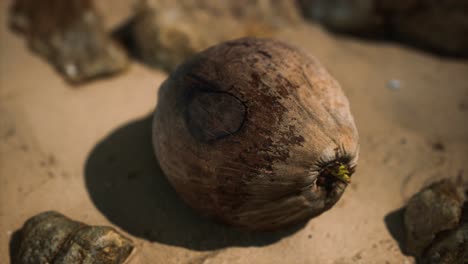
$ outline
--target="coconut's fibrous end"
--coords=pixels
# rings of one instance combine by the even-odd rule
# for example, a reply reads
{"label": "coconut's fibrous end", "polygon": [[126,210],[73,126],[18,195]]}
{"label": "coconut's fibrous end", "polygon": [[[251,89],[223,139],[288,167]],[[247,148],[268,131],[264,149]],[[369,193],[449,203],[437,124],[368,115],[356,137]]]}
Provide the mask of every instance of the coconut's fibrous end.
{"label": "coconut's fibrous end", "polygon": [[196,55],[180,66],[160,88],[158,105],[154,116],[153,137],[155,152],[165,174],[183,200],[198,211],[232,225],[254,230],[270,230],[304,221],[329,209],[336,203],[349,183],[357,163],[359,147],[357,130],[351,114],[348,101],[339,85],[316,59],[296,48],[282,42],[269,39],[244,38],[218,44]]}
{"label": "coconut's fibrous end", "polygon": [[90,226],[83,223],[74,221],[54,211],[49,211],[37,215],[27,220],[21,231],[22,236],[18,254],[14,263],[23,264],[43,263],[58,264],[98,263],[107,264],[122,264],[128,259],[134,248],[133,242],[119,233],[114,228],[105,226]]}

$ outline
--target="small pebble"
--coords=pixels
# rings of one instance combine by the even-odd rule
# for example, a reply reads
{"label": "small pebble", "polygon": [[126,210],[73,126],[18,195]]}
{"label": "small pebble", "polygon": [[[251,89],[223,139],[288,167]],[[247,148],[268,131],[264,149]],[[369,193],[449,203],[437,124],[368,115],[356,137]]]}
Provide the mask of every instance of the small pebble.
{"label": "small pebble", "polygon": [[400,80],[396,79],[392,79],[388,81],[387,86],[389,88],[393,90],[399,89],[401,88],[401,84]]}

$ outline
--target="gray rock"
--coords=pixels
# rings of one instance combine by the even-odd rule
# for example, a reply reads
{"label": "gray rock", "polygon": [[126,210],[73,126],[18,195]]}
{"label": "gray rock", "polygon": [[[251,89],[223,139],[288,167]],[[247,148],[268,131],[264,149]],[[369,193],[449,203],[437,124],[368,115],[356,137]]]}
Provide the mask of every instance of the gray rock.
{"label": "gray rock", "polygon": [[459,225],[462,213],[462,209],[465,198],[463,187],[449,180],[442,180],[431,185],[415,195],[409,201],[404,214],[404,223],[406,231],[406,252],[415,256],[421,256],[423,252],[433,241],[440,232],[455,229]]}
{"label": "gray rock", "polygon": [[26,221],[21,231],[22,238],[17,257],[14,262],[20,264],[46,263],[55,264],[76,264],[80,263],[85,264],[97,263],[104,264],[119,264],[124,262],[134,249],[133,242],[119,233],[114,228],[103,226],[91,226],[71,220],[56,212],[51,211],[39,214]]}
{"label": "gray rock", "polygon": [[137,12],[132,24],[132,33],[138,55],[148,64],[157,67],[161,67],[167,70],[172,70],[180,63],[193,54],[219,42],[245,36],[270,36],[281,28],[294,25],[302,20],[294,1],[282,0],[247,0],[225,1],[197,0],[142,0],[137,8]]}
{"label": "gray rock", "polygon": [[105,31],[100,17],[95,10],[90,0],[44,0],[40,1],[32,0],[16,0],[11,8],[10,17],[10,23],[13,28],[24,34],[31,49],[49,61],[70,83],[79,83],[92,79],[117,73],[125,69],[129,63],[126,53],[114,42],[110,38]]}

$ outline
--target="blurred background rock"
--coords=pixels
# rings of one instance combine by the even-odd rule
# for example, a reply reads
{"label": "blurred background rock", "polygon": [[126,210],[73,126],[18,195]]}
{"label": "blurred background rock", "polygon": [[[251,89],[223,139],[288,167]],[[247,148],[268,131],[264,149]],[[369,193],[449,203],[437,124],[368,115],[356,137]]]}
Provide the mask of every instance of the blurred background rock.
{"label": "blurred background rock", "polygon": [[164,0],[143,0],[138,3],[137,10],[132,29],[135,45],[139,54],[144,61],[151,65],[160,66],[167,70],[172,70],[186,58],[196,52],[222,41],[247,36],[259,36],[264,37],[273,36],[276,31],[282,28],[292,27],[302,21],[294,1],[256,0],[221,1],[199,0],[180,0],[176,1]]}
{"label": "blurred background rock", "polygon": [[127,67],[128,60],[124,51],[111,40],[104,30],[100,15],[96,11],[91,0],[45,0],[41,1],[31,0],[16,0],[11,8],[10,23],[11,27],[24,35],[31,49],[46,59],[71,83],[80,83],[94,78],[113,74],[121,71]]}
{"label": "blurred background rock", "polygon": [[[245,36],[274,37],[277,32],[295,27],[307,21],[321,24],[334,32],[345,33],[372,39],[398,41],[441,54],[453,56],[468,56],[468,2],[455,0],[436,1],[430,0],[393,1],[387,0],[239,0],[235,1],[183,0],[129,0],[127,4],[121,6],[122,18],[116,28],[117,21],[104,22],[91,0],[73,0],[69,1],[53,0],[38,1],[30,0],[15,0],[11,10],[11,25],[25,35],[31,49],[48,60],[72,83],[79,83],[87,80],[120,72],[127,67],[127,56],[106,32],[106,27],[115,31],[114,35],[127,49],[130,55],[150,66],[170,71],[189,56],[216,43]],[[101,1],[96,1],[97,9],[105,13],[107,8]]]}
{"label": "blurred background rock", "polygon": [[432,50],[443,54],[468,56],[468,1],[452,0],[411,0],[403,1],[381,0],[298,0],[304,16],[324,25],[329,28],[336,31],[373,37],[377,37],[398,40]]}

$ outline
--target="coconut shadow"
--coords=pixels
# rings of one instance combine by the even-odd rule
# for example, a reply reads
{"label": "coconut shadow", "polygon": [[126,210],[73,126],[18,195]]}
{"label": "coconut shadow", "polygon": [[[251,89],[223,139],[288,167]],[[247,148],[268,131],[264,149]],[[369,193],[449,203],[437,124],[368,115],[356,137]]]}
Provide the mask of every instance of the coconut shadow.
{"label": "coconut shadow", "polygon": [[151,137],[152,114],[144,118],[131,122],[117,129],[108,135],[95,146],[89,155],[85,167],[85,180],[86,186],[92,200],[98,209],[115,225],[134,236],[152,241],[201,251],[217,249],[232,246],[264,246],[278,241],[282,238],[290,235],[301,229],[305,223],[275,232],[263,233],[251,233],[242,231],[214,222],[210,219],[203,218],[182,202],[167,180],[160,168],[153,152]]}

